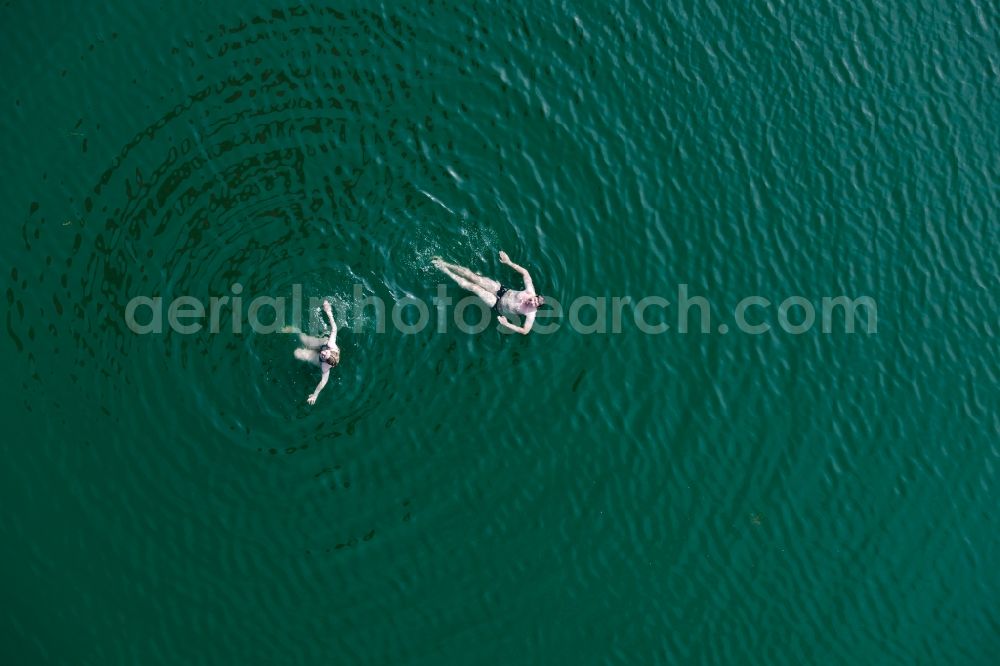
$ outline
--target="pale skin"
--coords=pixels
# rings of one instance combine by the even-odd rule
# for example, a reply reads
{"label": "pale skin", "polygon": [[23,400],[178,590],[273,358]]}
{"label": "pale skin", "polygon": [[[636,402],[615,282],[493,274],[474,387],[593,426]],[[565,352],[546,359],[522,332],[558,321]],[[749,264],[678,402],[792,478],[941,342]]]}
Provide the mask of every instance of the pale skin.
{"label": "pale skin", "polygon": [[521,275],[525,286],[523,290],[508,289],[504,294],[502,299],[498,304],[496,295],[502,285],[495,280],[478,274],[467,268],[446,262],[439,257],[433,260],[432,264],[451,278],[461,287],[475,294],[490,306],[504,313],[524,316],[524,323],[520,326],[511,323],[505,314],[500,314],[498,318],[499,323],[506,328],[517,333],[526,334],[531,330],[538,309],[545,300],[535,292],[532,279],[527,269],[511,261],[509,257],[504,251],[499,251],[499,260],[510,267]]}
{"label": "pale skin", "polygon": [[315,404],[319,394],[328,383],[330,370],[338,364],[340,359],[340,350],[336,343],[337,326],[333,316],[332,307],[328,300],[324,300],[322,307],[330,324],[331,332],[328,338],[322,338],[307,335],[292,327],[285,327],[282,332],[297,333],[303,346],[294,351],[295,358],[316,365],[321,369],[322,375],[320,380],[314,391],[307,398],[307,403],[311,405]]}

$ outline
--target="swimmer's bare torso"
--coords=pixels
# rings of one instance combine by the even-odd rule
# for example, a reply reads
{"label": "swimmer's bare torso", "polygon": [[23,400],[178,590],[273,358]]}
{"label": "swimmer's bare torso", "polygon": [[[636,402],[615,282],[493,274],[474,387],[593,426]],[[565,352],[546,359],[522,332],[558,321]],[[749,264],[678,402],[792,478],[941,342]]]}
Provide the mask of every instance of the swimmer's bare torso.
{"label": "swimmer's bare torso", "polygon": [[307,403],[311,405],[315,404],[319,394],[327,384],[330,370],[340,363],[341,352],[336,343],[337,326],[333,316],[331,303],[324,299],[323,308],[331,327],[331,333],[326,339],[307,335],[291,327],[285,327],[282,332],[298,333],[303,346],[295,350],[294,354],[297,359],[315,364],[319,367],[322,373],[321,379],[315,389],[307,398]]}
{"label": "swimmer's bare torso", "polygon": [[[511,267],[521,275],[525,286],[524,290],[516,290],[505,287],[495,280],[478,274],[464,267],[449,263],[438,257],[433,260],[433,265],[450,277],[463,288],[476,294],[488,304],[498,315],[498,320],[501,325],[515,332],[526,334],[531,330],[539,306],[544,303],[544,298],[536,293],[531,276],[526,269],[512,262],[504,251],[499,251],[499,257],[501,262]],[[507,315],[524,316],[524,323],[519,326],[508,321]]]}

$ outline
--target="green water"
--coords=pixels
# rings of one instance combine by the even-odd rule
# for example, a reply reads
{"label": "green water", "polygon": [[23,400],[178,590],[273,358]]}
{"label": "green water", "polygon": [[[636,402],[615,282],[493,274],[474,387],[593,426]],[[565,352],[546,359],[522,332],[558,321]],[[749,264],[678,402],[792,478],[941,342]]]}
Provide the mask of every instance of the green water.
{"label": "green water", "polygon": [[[0,657],[5,664],[434,664],[447,663],[990,664],[1000,655],[998,321],[1000,55],[997,6],[982,0],[598,3],[281,4],[255,1],[201,3],[6,2],[1,9],[3,155],[3,402]],[[135,296],[225,296],[238,281],[247,295],[287,296],[294,285],[345,306],[355,284],[390,304],[406,295],[430,300],[441,277],[428,266],[435,254],[518,285],[495,255],[501,248],[532,271],[538,290],[567,304],[579,296],[676,297],[678,284],[711,301],[712,330],[648,335],[627,320],[619,334],[585,334],[568,323],[551,335],[378,330],[370,312],[342,321],[343,362],[313,408],[304,403],[319,374],[293,359],[290,337],[251,333],[134,335],[125,325],[124,307]],[[877,301],[877,330],[785,332],[778,324],[776,303],[841,295]],[[776,305],[752,311],[773,329],[753,336],[732,326],[736,302],[756,294]]]}

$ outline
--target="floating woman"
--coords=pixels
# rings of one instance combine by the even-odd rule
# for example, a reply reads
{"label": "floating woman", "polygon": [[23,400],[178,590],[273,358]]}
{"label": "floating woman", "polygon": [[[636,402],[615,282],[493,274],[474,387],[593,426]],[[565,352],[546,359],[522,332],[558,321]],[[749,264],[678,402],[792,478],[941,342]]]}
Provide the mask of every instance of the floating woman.
{"label": "floating woman", "polygon": [[[512,262],[504,251],[499,251],[499,260],[521,274],[525,285],[524,291],[511,289],[492,279],[475,273],[469,269],[446,262],[438,256],[433,259],[432,264],[450,277],[463,288],[474,293],[487,303],[498,316],[499,323],[509,329],[525,335],[530,331],[535,319],[537,310],[544,302],[544,297],[536,294],[531,276],[526,269]],[[525,319],[522,326],[516,326],[507,319],[506,314],[523,315]]]}
{"label": "floating woman", "polygon": [[297,333],[304,347],[299,348],[294,351],[294,355],[297,359],[315,364],[321,369],[322,376],[315,390],[307,398],[307,403],[311,405],[315,404],[317,397],[328,382],[330,370],[340,363],[340,350],[336,343],[337,326],[333,316],[331,304],[328,300],[324,300],[322,306],[331,326],[331,333],[327,339],[307,335],[293,327],[287,326],[281,330],[286,333]]}

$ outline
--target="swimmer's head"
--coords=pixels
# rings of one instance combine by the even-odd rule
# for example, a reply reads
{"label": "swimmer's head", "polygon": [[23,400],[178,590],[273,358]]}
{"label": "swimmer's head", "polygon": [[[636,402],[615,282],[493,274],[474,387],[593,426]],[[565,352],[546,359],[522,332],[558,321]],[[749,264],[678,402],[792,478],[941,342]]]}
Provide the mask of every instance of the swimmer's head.
{"label": "swimmer's head", "polygon": [[324,349],[320,351],[319,356],[321,360],[331,365],[336,365],[339,360],[339,354],[335,350],[329,349]]}
{"label": "swimmer's head", "polygon": [[529,297],[526,302],[530,306],[536,309],[540,308],[545,302],[544,297],[540,295],[534,295],[536,296]]}

